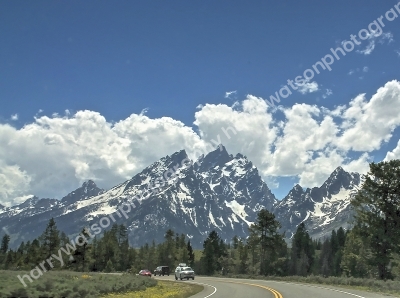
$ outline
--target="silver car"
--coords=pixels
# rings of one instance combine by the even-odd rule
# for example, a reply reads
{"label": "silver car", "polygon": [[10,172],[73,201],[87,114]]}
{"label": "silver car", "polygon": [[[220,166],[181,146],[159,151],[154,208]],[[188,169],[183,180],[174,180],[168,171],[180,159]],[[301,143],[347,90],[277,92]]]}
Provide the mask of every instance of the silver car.
{"label": "silver car", "polygon": [[175,271],[175,280],[178,280],[178,278],[181,280],[183,280],[185,277],[188,281],[190,277],[193,281],[195,278],[195,274],[192,268],[190,267],[184,267],[178,266]]}

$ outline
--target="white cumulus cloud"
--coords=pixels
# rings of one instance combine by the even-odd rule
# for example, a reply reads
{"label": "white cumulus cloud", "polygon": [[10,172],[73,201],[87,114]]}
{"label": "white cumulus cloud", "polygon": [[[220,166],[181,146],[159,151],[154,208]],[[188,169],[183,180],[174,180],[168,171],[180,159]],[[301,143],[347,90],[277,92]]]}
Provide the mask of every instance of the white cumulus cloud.
{"label": "white cumulus cloud", "polygon": [[[4,205],[17,204],[31,195],[59,198],[74,189],[85,180],[92,179],[104,188],[109,188],[128,179],[158,159],[182,149],[186,150],[190,158],[195,159],[200,155],[213,149],[219,143],[223,143],[231,154],[243,153],[256,165],[264,179],[273,187],[278,185],[276,178],[286,176],[296,178],[303,187],[319,186],[337,166],[343,166],[346,170],[364,172],[368,169],[368,164],[374,151],[380,149],[384,143],[392,139],[394,130],[400,126],[400,82],[394,80],[387,83],[368,99],[364,93],[355,97],[347,104],[330,109],[321,106],[305,104],[296,104],[290,107],[279,107],[277,113],[272,113],[263,98],[249,95],[243,100],[231,104],[207,104],[199,106],[194,116],[193,127],[187,126],[180,121],[167,117],[152,119],[142,113],[132,115],[115,123],[109,121],[97,112],[86,110],[63,115],[37,116],[33,122],[17,129],[9,124],[0,124],[0,203]],[[386,159],[400,158],[400,141],[398,146],[386,155]]]}
{"label": "white cumulus cloud", "polygon": [[309,81],[302,84],[296,84],[298,87],[297,91],[301,93],[302,94],[312,93],[318,91],[319,89],[318,83],[314,81],[313,82],[309,82]]}

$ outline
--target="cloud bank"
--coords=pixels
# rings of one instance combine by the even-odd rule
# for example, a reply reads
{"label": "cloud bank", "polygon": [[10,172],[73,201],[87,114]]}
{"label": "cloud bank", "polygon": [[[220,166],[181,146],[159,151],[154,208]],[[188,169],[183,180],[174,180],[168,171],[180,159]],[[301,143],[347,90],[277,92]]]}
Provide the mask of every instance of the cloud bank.
{"label": "cloud bank", "polygon": [[[152,119],[144,114],[134,114],[116,123],[111,123],[97,112],[85,110],[72,114],[45,116],[36,116],[33,122],[19,129],[7,124],[0,124],[0,203],[8,206],[24,201],[28,195],[34,194],[40,197],[61,197],[88,179],[92,179],[102,187],[109,188],[130,178],[147,166],[162,157],[182,149],[186,150],[191,158],[196,159],[197,152],[204,152],[211,140],[221,140],[231,154],[243,153],[255,164],[266,181],[273,181],[276,177],[295,176],[303,187],[319,186],[338,165],[350,171],[366,172],[372,153],[390,140],[395,129],[400,126],[400,81],[389,81],[370,98],[361,94],[350,100],[349,104],[330,109],[320,106],[305,104],[296,104],[291,107],[280,107],[278,113],[273,113],[263,98],[249,95],[242,101],[229,106],[225,104],[206,104],[197,108],[193,128],[169,117]],[[386,154],[386,159],[400,158],[400,141],[395,148]],[[222,132],[222,128],[233,127],[237,133],[228,138]]]}

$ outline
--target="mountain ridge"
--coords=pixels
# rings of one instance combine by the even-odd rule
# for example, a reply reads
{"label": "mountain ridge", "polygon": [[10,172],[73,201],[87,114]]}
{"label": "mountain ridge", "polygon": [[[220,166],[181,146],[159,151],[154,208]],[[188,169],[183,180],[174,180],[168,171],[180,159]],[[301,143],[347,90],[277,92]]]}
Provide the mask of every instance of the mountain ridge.
{"label": "mountain ridge", "polygon": [[345,172],[342,167],[337,167],[321,186],[304,189],[298,184],[293,187],[285,198],[278,201],[253,164],[247,157],[239,153],[234,156],[221,144],[217,149],[200,158],[195,162],[189,159],[185,149],[166,156],[153,163],[131,178],[107,190],[100,189],[92,180],[85,181],[82,186],[66,195],[60,200],[32,197],[19,205],[0,209],[0,222],[3,227],[3,231],[11,235],[13,246],[36,237],[43,231],[49,219],[54,217],[60,230],[71,236],[79,232],[82,228],[118,211],[119,207],[135,198],[139,204],[126,218],[115,216],[117,223],[127,225],[131,245],[138,246],[153,240],[162,241],[166,229],[171,228],[176,232],[186,234],[196,248],[200,248],[207,234],[212,230],[216,230],[225,241],[230,241],[233,236],[246,237],[248,226],[256,220],[257,212],[264,208],[274,213],[282,225],[282,230],[289,239],[299,223],[305,222],[312,236],[322,237],[338,226],[348,227],[346,222],[350,217],[348,193],[360,183],[360,174]]}

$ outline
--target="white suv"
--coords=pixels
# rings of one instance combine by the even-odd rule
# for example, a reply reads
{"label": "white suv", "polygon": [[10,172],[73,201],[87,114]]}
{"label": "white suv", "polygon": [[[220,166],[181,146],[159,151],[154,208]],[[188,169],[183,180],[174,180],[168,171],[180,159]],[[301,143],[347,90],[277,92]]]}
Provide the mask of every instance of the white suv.
{"label": "white suv", "polygon": [[190,267],[182,266],[178,266],[175,271],[175,280],[178,280],[179,277],[182,281],[185,277],[188,281],[190,277],[193,281],[195,278],[195,274],[192,268]]}

